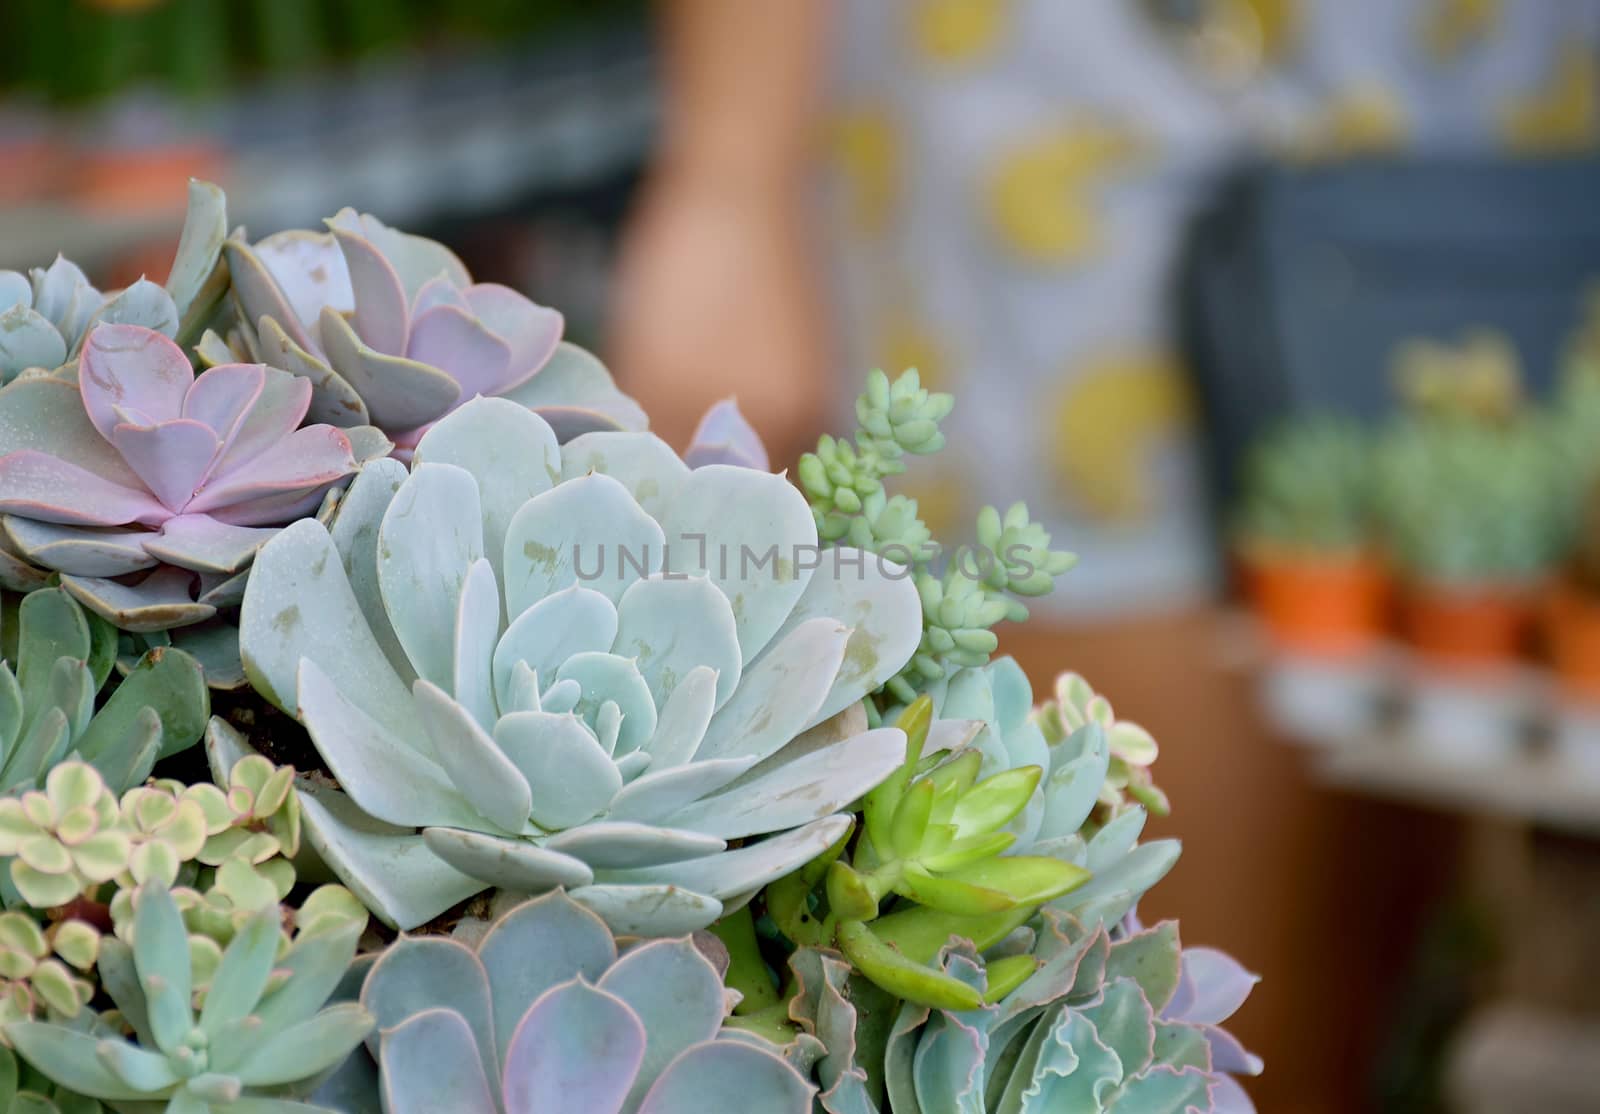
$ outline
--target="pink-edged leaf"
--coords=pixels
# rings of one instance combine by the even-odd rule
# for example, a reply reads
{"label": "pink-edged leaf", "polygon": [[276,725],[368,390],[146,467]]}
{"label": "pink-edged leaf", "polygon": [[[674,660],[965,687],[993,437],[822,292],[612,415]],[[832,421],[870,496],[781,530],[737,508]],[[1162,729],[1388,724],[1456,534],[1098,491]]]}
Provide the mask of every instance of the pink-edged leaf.
{"label": "pink-edged leaf", "polygon": [[469,311],[471,308],[462,289],[456,286],[446,274],[441,273],[428,280],[418,291],[412,303],[411,310],[413,319],[437,305],[448,305]]}
{"label": "pink-edged leaf", "polygon": [[313,389],[306,416],[314,423],[331,424],[342,428],[367,422],[369,418],[366,406],[359,393],[325,362],[320,355],[314,355],[298,344],[270,317],[262,317],[258,323],[258,344],[261,356],[270,366],[308,381]]}
{"label": "pink-edged leaf", "polygon": [[231,472],[255,459],[295,431],[308,413],[314,391],[311,381],[271,367],[265,367],[262,391],[244,418],[230,442],[226,443],[213,469],[213,474]]}
{"label": "pink-edged leaf", "polygon": [[462,396],[459,384],[446,371],[405,357],[384,355],[365,346],[345,318],[328,309],[319,321],[322,340],[331,365],[360,396],[367,407],[371,423],[385,430],[413,428],[435,420],[450,410]]}
{"label": "pink-edged leaf", "polygon": [[123,630],[138,633],[165,630],[202,621],[214,616],[216,608],[193,600],[194,575],[188,571],[169,566],[159,566],[136,585],[128,585],[116,580],[69,576],[62,576],[62,584],[77,601]]}
{"label": "pink-edged leaf", "polygon": [[113,432],[113,443],[155,496],[173,513],[180,513],[201,486],[220,446],[217,436],[207,424],[190,419],[177,419],[150,426],[118,425]]}
{"label": "pink-edged leaf", "polygon": [[696,429],[691,444],[682,458],[692,469],[711,464],[727,464],[764,471],[770,470],[768,453],[758,434],[743,416],[733,398],[717,402],[709,408]]}
{"label": "pink-edged leaf", "polygon": [[286,525],[294,521],[317,514],[325,502],[330,483],[307,489],[286,491],[208,512],[211,517],[225,524],[252,527],[266,525]]}
{"label": "pink-edged leaf", "polygon": [[121,422],[116,412],[118,407],[139,411],[158,422],[182,416],[185,397],[195,375],[181,348],[163,334],[140,326],[107,324],[95,327],[85,340],[79,364],[79,387],[86,412],[105,440],[114,441],[113,430]]}
{"label": "pink-edged leaf", "polygon": [[229,510],[225,520],[236,525],[274,525],[284,521],[270,497],[307,495],[355,471],[356,464],[347,435],[331,426],[309,426],[294,432],[244,465],[214,477],[186,508],[192,513],[213,513]]}
{"label": "pink-edged leaf", "polygon": [[135,523],[158,526],[173,514],[147,491],[122,486],[48,454],[27,449],[0,457],[0,512],[52,523],[99,526],[114,526]]}
{"label": "pink-edged leaf", "polygon": [[1250,972],[1226,953],[1210,948],[1195,947],[1185,949],[1182,955],[1182,976],[1178,992],[1163,1014],[1175,1020],[1214,1024],[1224,1021],[1241,1007],[1260,977]]}
{"label": "pink-edged leaf", "polygon": [[479,395],[495,395],[510,385],[512,347],[470,314],[452,306],[436,306],[418,317],[413,325],[406,352],[408,358],[444,371],[459,384],[459,402]]}
{"label": "pink-edged leaf", "polygon": [[1252,1075],[1258,1075],[1264,1070],[1264,1063],[1261,1058],[1248,1051],[1238,1039],[1224,1029],[1214,1025],[1203,1025],[1201,1030],[1210,1048],[1213,1071]]}
{"label": "pink-edged leaf", "polygon": [[230,441],[260,395],[266,380],[266,369],[263,364],[233,364],[218,365],[201,373],[189,388],[184,401],[183,416],[204,424],[215,432],[219,441],[225,445]]}
{"label": "pink-edged leaf", "polygon": [[374,244],[363,235],[341,228],[334,228],[334,234],[349,271],[354,305],[353,324],[357,333],[368,347],[387,355],[404,354],[409,326],[408,300],[400,277]]}
{"label": "pink-edged leaf", "polygon": [[148,537],[143,548],[152,555],[170,564],[205,573],[230,574],[246,566],[258,548],[278,532],[275,528],[255,528],[230,525],[203,514],[185,514],[169,519],[163,526],[158,536]]}
{"label": "pink-edged leaf", "polygon": [[16,550],[33,564],[65,573],[93,577],[109,577],[125,575],[154,565],[158,560],[145,550],[143,543],[156,536],[143,527],[92,527],[47,523],[8,515],[3,523],[5,533]]}
{"label": "pink-edged leaf", "polygon": [[548,362],[562,339],[565,319],[559,311],[537,304],[511,288],[499,284],[481,283],[470,287],[463,293],[473,313],[492,332],[507,343],[510,349],[507,379],[499,390],[509,389],[527,380]]}
{"label": "pink-edged leaf", "polygon": [[506,1114],[542,1114],[558,1110],[580,1110],[588,1114],[615,1114],[620,1110],[644,1058],[646,1035],[643,1025],[626,1003],[616,996],[577,980],[555,987],[541,996],[521,1019],[506,1049],[503,1071],[503,1091]]}
{"label": "pink-edged leaf", "polygon": [[389,227],[375,217],[346,207],[324,222],[330,229],[357,234],[372,243],[398,275],[409,300],[414,298],[426,283],[442,274],[455,286],[463,288],[470,284],[470,276],[464,264],[452,251],[438,242]]}

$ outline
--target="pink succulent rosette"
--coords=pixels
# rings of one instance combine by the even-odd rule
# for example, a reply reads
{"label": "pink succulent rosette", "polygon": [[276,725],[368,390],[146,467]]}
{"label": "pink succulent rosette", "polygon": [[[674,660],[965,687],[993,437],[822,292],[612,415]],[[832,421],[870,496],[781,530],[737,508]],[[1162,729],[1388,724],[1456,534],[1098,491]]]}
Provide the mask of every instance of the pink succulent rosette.
{"label": "pink succulent rosette", "polygon": [[539,412],[563,441],[589,431],[645,429],[646,418],[636,403],[617,389],[596,357],[562,340],[563,316],[500,284],[473,282],[463,262],[441,244],[387,227],[374,217],[346,208],[327,222],[329,232],[290,231],[269,236],[253,246],[236,236],[225,245],[235,296],[244,324],[243,342],[263,360],[308,379],[314,386],[312,417],[338,425],[370,423],[382,429],[405,460],[432,423],[475,396],[504,396]]}
{"label": "pink succulent rosette", "polygon": [[164,335],[141,326],[103,324],[85,339],[74,384],[68,376],[27,376],[0,390],[0,517],[8,560],[61,573],[63,583],[79,600],[128,630],[159,630],[208,618],[230,593],[218,592],[247,567],[256,550],[279,527],[316,511],[330,487],[355,474],[362,460],[389,447],[372,429],[344,431],[325,424],[302,426],[313,394],[309,381],[261,364],[226,364],[196,375],[183,351]]}

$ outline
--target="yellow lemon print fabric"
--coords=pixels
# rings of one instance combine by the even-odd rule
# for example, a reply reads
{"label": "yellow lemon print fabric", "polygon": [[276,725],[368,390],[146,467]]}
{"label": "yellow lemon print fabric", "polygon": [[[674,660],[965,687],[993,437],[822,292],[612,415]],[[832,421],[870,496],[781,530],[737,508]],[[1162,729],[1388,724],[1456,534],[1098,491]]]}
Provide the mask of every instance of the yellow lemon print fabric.
{"label": "yellow lemon print fabric", "polygon": [[1038,264],[1075,263],[1099,250],[1105,238],[1097,208],[1100,191],[1138,153],[1138,141],[1125,129],[1088,123],[1066,128],[1003,155],[993,170],[987,192],[990,217],[1003,248],[1019,259]]}

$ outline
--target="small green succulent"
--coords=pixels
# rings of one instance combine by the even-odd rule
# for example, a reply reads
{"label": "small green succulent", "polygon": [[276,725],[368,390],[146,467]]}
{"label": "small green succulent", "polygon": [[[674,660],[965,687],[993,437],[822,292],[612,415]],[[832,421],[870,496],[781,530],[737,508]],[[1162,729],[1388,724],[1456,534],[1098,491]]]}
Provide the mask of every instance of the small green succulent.
{"label": "small green succulent", "polygon": [[100,933],[83,920],[71,919],[43,928],[30,914],[14,910],[0,914],[0,1023],[43,1016],[76,1018],[93,997],[94,985],[81,974],[92,969],[98,956]]}
{"label": "small green succulent", "polygon": [[382,1033],[377,1048],[384,1111],[388,1114],[521,1114],[560,1110],[599,1114],[682,1114],[736,1110],[744,1114],[808,1114],[814,1089],[770,1048],[742,1040],[720,1039],[727,1005],[720,974],[690,939],[656,939],[621,951],[602,919],[557,891],[517,906],[476,934],[475,944],[439,937],[403,937],[375,962],[360,995]]}
{"label": "small green succulent", "polygon": [[1373,462],[1373,439],[1364,427],[1354,420],[1324,415],[1283,422],[1270,429],[1249,447],[1240,476],[1240,501],[1235,515],[1234,532],[1243,546],[1314,555],[1344,553],[1367,546],[1372,539],[1376,477]]}
{"label": "small green succulent", "polygon": [[1134,722],[1117,719],[1109,699],[1096,693],[1085,677],[1073,672],[1059,674],[1054,687],[1055,698],[1036,709],[1033,718],[1050,747],[1060,746],[1074,732],[1093,722],[1099,725],[1109,746],[1110,762],[1099,802],[1104,806],[1104,820],[1114,819],[1136,804],[1157,816],[1170,815],[1170,801],[1152,781],[1151,767],[1160,750],[1151,732]]}
{"label": "small green succulent", "polygon": [[45,588],[23,595],[14,616],[0,616],[0,648],[6,661],[0,661],[0,787],[9,792],[32,787],[63,759],[73,755],[96,767],[116,791],[143,781],[158,758],[181,751],[198,741],[209,711],[209,698],[199,664],[180,650],[153,650],[145,653],[96,709],[96,698],[111,677],[116,654],[116,632],[107,623],[86,611],[62,588]]}
{"label": "small green succulent", "polygon": [[42,909],[64,905],[130,869],[135,843],[124,823],[115,797],[96,768],[75,760],[55,766],[47,776],[44,790],[30,790],[17,797],[0,798],[0,857],[10,858],[9,881],[27,905]]}
{"label": "small green succulent", "polygon": [[54,1084],[17,1058],[9,1048],[0,1045],[0,1109],[10,1114],[102,1114],[104,1107],[96,1100],[75,1094]]}
{"label": "small green succulent", "polygon": [[936,453],[945,443],[939,424],[954,407],[951,395],[926,392],[914,368],[891,383],[882,370],[873,370],[855,407],[859,425],[854,444],[828,436],[821,438],[816,452],[804,455],[796,471],[823,540],[851,545],[905,566],[922,602],[924,633],[915,656],[886,686],[887,698],[904,703],[961,668],[983,666],[999,646],[993,627],[1002,621],[1027,619],[1027,610],[1017,597],[1042,597],[1077,560],[1070,552],[1051,550],[1049,535],[1030,518],[1025,504],[1015,503],[1004,514],[987,506],[978,515],[975,545],[952,552],[941,574],[932,568],[944,553],[918,515],[916,500],[886,493],[883,480],[906,471],[906,456]]}
{"label": "small green succulent", "polygon": [[191,1003],[194,976],[186,928],[177,904],[165,886],[155,882],[141,886],[135,897],[133,942],[105,939],[98,966],[102,983],[133,1032],[133,1039],[46,1022],[18,1021],[6,1024],[0,1032],[33,1067],[59,1085],[118,1106],[165,1103],[168,1114],[293,1114],[308,1109],[290,1096],[309,1093],[326,1073],[340,1065],[373,1028],[373,1017],[359,1004],[343,1003],[323,1009],[353,959],[361,927],[335,921],[299,935],[285,954],[279,955],[279,919],[276,907],[253,915],[225,949],[198,1014]]}
{"label": "small green succulent", "polygon": [[1498,424],[1448,415],[1401,416],[1386,430],[1379,445],[1378,462],[1382,493],[1378,508],[1387,550],[1405,574],[1417,578],[1453,583],[1530,582],[1552,567],[1570,530],[1571,510],[1562,504],[1560,443],[1541,414],[1522,413]]}

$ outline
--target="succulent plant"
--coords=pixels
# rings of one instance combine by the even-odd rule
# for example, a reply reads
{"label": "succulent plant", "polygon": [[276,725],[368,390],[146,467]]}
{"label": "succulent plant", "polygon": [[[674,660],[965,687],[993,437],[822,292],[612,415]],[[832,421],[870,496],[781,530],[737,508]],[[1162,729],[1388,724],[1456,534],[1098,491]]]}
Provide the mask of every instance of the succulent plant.
{"label": "succulent plant", "polygon": [[943,949],[938,960],[947,977],[969,985],[984,1004],[958,1012],[887,999],[833,952],[802,949],[791,960],[797,991],[789,1009],[797,1031],[787,1055],[813,1065],[822,1088],[818,1104],[831,1114],[876,1114],[880,1111],[939,1110],[1031,1114],[1084,1110],[1121,1114],[1153,1114],[1177,1110],[1238,1114],[1254,1110],[1228,1071],[1258,1072],[1261,1065],[1217,1025],[1240,1005],[1254,980],[1219,952],[1181,952],[1174,923],[1112,939],[1104,927],[1087,931],[1070,918],[1050,912],[1037,928],[1014,937],[1023,975],[996,994],[996,960],[985,963],[968,944]]}
{"label": "succulent plant", "polygon": [[1170,801],[1152,781],[1151,767],[1160,750],[1150,731],[1131,721],[1118,720],[1109,699],[1096,693],[1087,680],[1075,672],[1060,673],[1054,685],[1055,698],[1036,709],[1032,718],[1049,746],[1060,746],[1069,735],[1092,722],[1098,724],[1105,736],[1111,759],[1099,800],[1107,820],[1116,818],[1135,804],[1160,817],[1170,814]]}
{"label": "succulent plant", "polygon": [[226,1114],[304,1114],[309,1108],[287,1096],[308,1093],[355,1049],[372,1028],[373,1018],[359,1004],[343,1003],[322,1009],[354,957],[360,926],[336,921],[299,935],[286,953],[280,956],[278,912],[275,907],[253,915],[224,951],[198,1015],[192,1005],[193,972],[187,930],[175,900],[163,885],[149,882],[136,893],[132,945],[110,937],[103,942],[98,968],[102,983],[133,1032],[132,1041],[96,1031],[37,1021],[13,1021],[0,1030],[23,1058],[57,1084],[121,1107],[165,1103],[167,1112]]}
{"label": "succulent plant", "polygon": [[913,368],[891,383],[882,371],[873,371],[855,406],[859,425],[853,444],[824,435],[816,452],[802,457],[797,474],[824,539],[849,544],[909,566],[922,604],[924,634],[916,654],[887,685],[887,698],[905,704],[962,668],[982,667],[996,650],[999,640],[991,628],[1003,620],[1022,621],[1029,613],[1017,597],[1043,596],[1077,561],[1072,553],[1050,550],[1050,536],[1030,519],[1025,504],[1015,503],[1004,514],[985,506],[977,519],[977,545],[957,549],[939,573],[933,567],[943,552],[919,517],[916,501],[886,493],[883,480],[906,471],[905,456],[935,453],[945,445],[939,425],[954,405],[951,396],[926,392]]}
{"label": "succulent plant", "polygon": [[387,227],[375,218],[346,208],[327,221],[328,232],[287,231],[250,245],[236,236],[225,247],[246,342],[256,358],[306,377],[315,387],[312,416],[340,426],[370,422],[388,433],[403,460],[432,423],[475,396],[503,396],[538,410],[564,439],[597,429],[644,429],[644,417],[635,402],[618,392],[605,368],[591,355],[561,340],[563,316],[502,285],[473,282],[461,261],[442,244]]}
{"label": "succulent plant", "polygon": [[71,760],[55,766],[46,777],[44,790],[30,790],[17,797],[0,798],[0,858],[9,858],[10,883],[28,905],[42,909],[64,905],[128,869],[134,844],[122,823],[116,797],[93,766]]}
{"label": "succulent plant", "polygon": [[[160,333],[134,325],[102,324],[84,341],[76,383],[49,377],[20,380],[0,392],[0,507],[11,548],[34,565],[61,572],[63,584],[85,605],[129,630],[161,629],[209,618],[216,607],[190,599],[192,579],[223,581],[240,572],[275,527],[316,510],[330,487],[354,474],[360,461],[389,447],[372,429],[347,432],[325,425],[299,427],[311,399],[310,383],[265,365],[223,364],[196,376],[181,348]],[[112,579],[146,574],[137,585]]]}
{"label": "succulent plant", "polygon": [[209,183],[193,182],[190,188],[190,206],[179,248],[165,288],[143,278],[109,299],[95,289],[78,266],[59,256],[49,268],[35,268],[26,276],[14,271],[0,271],[0,386],[30,368],[52,371],[74,359],[87,332],[100,322],[140,325],[184,341],[222,296],[223,276],[217,273],[226,220],[222,192]]}
{"label": "succulent plant", "polygon": [[580,1110],[588,1114],[692,1114],[722,1110],[764,1114],[807,1114],[814,1089],[773,1051],[742,1040],[717,1039],[727,1008],[720,974],[689,939],[660,939],[621,952],[602,920],[558,891],[524,903],[493,922],[472,945],[441,937],[403,937],[373,964],[360,1000],[377,1020],[382,1094],[386,1114],[430,1114],[445,1110],[468,1114],[529,1114],[549,1110]]}
{"label": "succulent plant", "polygon": [[1270,549],[1310,555],[1343,554],[1372,544],[1375,485],[1372,437],[1354,420],[1328,416],[1318,416],[1280,423],[1250,445],[1240,477],[1240,499],[1233,530],[1246,549]]}
{"label": "succulent plant", "polygon": [[693,468],[714,464],[726,464],[767,471],[769,467],[768,453],[759,436],[742,415],[735,400],[730,398],[714,404],[702,418],[683,457],[684,463]]}
{"label": "succulent plant", "polygon": [[1550,569],[1570,532],[1570,508],[1564,505],[1559,444],[1539,415],[1525,413],[1502,422],[1490,423],[1471,418],[1425,415],[1397,418],[1381,437],[1377,459],[1382,493],[1378,508],[1387,552],[1407,577],[1450,583],[1529,583]]}
{"label": "succulent plant", "polygon": [[16,664],[15,670],[0,660],[0,789],[30,788],[64,757],[75,756],[95,766],[116,792],[143,780],[159,757],[180,751],[197,741],[210,707],[201,667],[183,651],[158,649],[144,653],[96,710],[96,699],[111,675],[117,635],[105,622],[83,610],[63,589],[48,587],[25,595],[17,608],[15,621],[0,629],[0,655]]}
{"label": "succulent plant", "polygon": [[78,1016],[93,996],[93,984],[80,974],[91,970],[98,956],[100,933],[84,920],[68,919],[44,928],[29,914],[15,910],[0,913],[0,1023],[43,1016],[71,1019]]}
{"label": "succulent plant", "polygon": [[1494,422],[1511,417],[1523,404],[1522,373],[1518,354],[1510,338],[1498,330],[1469,330],[1456,344],[1428,339],[1411,339],[1398,345],[1391,364],[1397,394],[1415,410],[1434,415]]}
{"label": "succulent plant", "polygon": [[836,735],[821,726],[878,687],[907,658],[919,632],[915,592],[893,565],[863,559],[812,570],[816,536],[804,499],[778,475],[718,464],[690,471],[653,435],[596,432],[561,447],[541,417],[507,400],[479,399],[450,414],[420,441],[411,473],[394,461],[370,464],[346,496],[332,530],[307,520],[278,535],[258,556],[242,606],[241,652],[255,688],[304,723],[344,794],[306,785],[301,808],[311,844],[379,916],[402,927],[417,925],[490,885],[531,893],[562,885],[622,931],[687,932],[824,850],[851,824],[846,807],[900,763],[904,739],[893,729]]}

